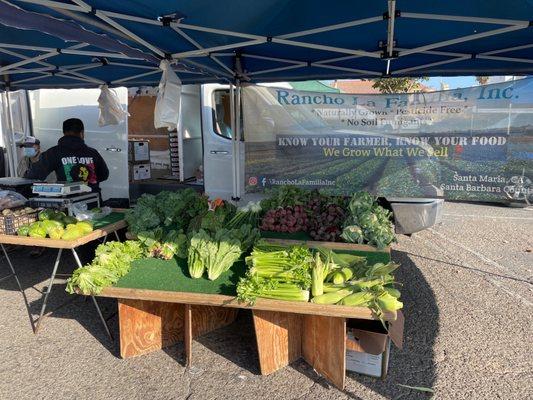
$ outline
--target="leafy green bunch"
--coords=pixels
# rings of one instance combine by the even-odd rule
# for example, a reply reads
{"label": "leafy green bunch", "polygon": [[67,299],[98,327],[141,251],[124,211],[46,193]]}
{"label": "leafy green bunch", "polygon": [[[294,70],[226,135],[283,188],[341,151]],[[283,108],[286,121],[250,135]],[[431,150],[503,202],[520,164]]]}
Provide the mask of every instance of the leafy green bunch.
{"label": "leafy green bunch", "polygon": [[115,284],[118,280],[129,272],[132,261],[142,258],[144,253],[140,242],[136,241],[128,241],[122,242],[110,241],[97,247],[93,261],[89,264],[75,270],[72,275],[67,281],[66,291],[72,295],[78,291],[86,295],[97,295],[106,287]]}
{"label": "leafy green bunch", "polygon": [[267,197],[261,201],[260,206],[262,210],[266,211],[278,208],[279,207],[286,207],[288,206],[293,207],[297,205],[306,205],[310,197],[311,193],[310,191],[293,186],[280,186],[266,191]]}
{"label": "leafy green bunch", "polygon": [[187,258],[187,236],[180,231],[172,230],[165,233],[162,227],[159,227],[153,230],[140,232],[137,236],[139,241],[142,245],[146,256],[159,259],[169,260],[176,256],[180,258]]}
{"label": "leafy green bunch", "polygon": [[144,194],[138,199],[136,204],[126,215],[126,220],[128,224],[130,232],[137,234],[140,232],[150,230],[159,226],[164,226],[173,229],[187,231],[189,224],[193,218],[206,213],[208,209],[208,201],[206,196],[200,194],[192,189],[185,189],[173,192],[169,191],[163,191],[154,196],[150,194]]}
{"label": "leafy green bunch", "polygon": [[348,205],[349,216],[346,219],[341,237],[348,242],[357,243],[361,244],[366,242],[379,248],[383,248],[387,246],[395,240],[393,229],[391,221],[392,213],[377,204],[373,196],[366,192],[359,192],[354,194]]}
{"label": "leafy green bunch", "polygon": [[201,278],[206,271],[209,279],[213,280],[217,279],[222,273],[230,269],[233,264],[239,259],[242,253],[240,241],[232,235],[231,231],[224,229],[219,230],[212,235],[202,229],[193,234],[190,240],[188,251],[188,261],[189,273],[192,278]]}

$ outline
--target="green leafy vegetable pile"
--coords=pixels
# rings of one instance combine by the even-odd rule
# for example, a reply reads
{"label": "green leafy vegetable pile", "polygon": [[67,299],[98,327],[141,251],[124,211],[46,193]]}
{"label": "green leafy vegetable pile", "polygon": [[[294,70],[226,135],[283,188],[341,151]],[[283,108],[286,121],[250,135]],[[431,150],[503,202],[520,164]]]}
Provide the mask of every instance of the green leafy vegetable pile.
{"label": "green leafy vegetable pile", "polygon": [[216,280],[222,273],[230,269],[233,264],[239,259],[242,253],[241,246],[241,242],[233,235],[231,231],[224,229],[218,230],[213,236],[202,229],[191,237],[188,253],[188,265],[191,278],[200,278],[206,271],[209,280]]}
{"label": "green leafy vegetable pile", "polygon": [[368,192],[359,192],[354,194],[348,206],[349,215],[346,219],[341,237],[348,242],[357,243],[361,244],[366,242],[381,249],[391,244],[395,239],[393,228],[391,221],[392,214],[387,210],[378,205],[373,197]]}
{"label": "green leafy vegetable pile", "polygon": [[200,194],[192,189],[185,189],[173,192],[169,191],[162,191],[156,195],[144,194],[138,199],[136,204],[126,215],[126,220],[129,227],[129,231],[135,234],[162,226],[166,227],[170,229],[187,231],[190,223],[192,219],[200,215],[204,215],[208,209],[208,201],[206,196]]}
{"label": "green leafy vegetable pile", "polygon": [[106,287],[115,284],[118,280],[129,272],[132,261],[142,258],[144,253],[140,242],[136,241],[127,241],[123,242],[110,241],[97,247],[93,261],[89,264],[83,267],[76,269],[71,277],[67,281],[66,291],[71,294],[76,293],[76,290],[86,295],[97,295]]}
{"label": "green leafy vegetable pile", "polygon": [[139,241],[142,245],[145,252],[146,256],[154,258],[169,260],[176,256],[180,258],[187,258],[187,236],[180,231],[170,230],[165,234],[162,228],[159,227],[151,231],[146,231],[140,232],[137,236]]}

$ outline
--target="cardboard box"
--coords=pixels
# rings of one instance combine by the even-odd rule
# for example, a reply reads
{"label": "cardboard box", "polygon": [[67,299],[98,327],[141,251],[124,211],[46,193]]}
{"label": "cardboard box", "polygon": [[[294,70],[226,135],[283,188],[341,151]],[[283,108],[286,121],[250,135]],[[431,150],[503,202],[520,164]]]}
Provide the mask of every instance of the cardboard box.
{"label": "cardboard box", "polygon": [[133,181],[146,180],[151,178],[151,168],[150,164],[130,164],[130,180]]}
{"label": "cardboard box", "polygon": [[143,162],[150,161],[150,150],[149,141],[145,140],[129,140],[128,143],[128,162]]}
{"label": "cardboard box", "polygon": [[398,348],[402,349],[404,322],[404,317],[400,310],[397,314],[397,321],[388,322],[388,332],[383,326],[380,321],[360,320],[352,319],[347,320],[346,357],[346,370],[378,378],[386,378],[390,356],[390,348],[391,340]]}

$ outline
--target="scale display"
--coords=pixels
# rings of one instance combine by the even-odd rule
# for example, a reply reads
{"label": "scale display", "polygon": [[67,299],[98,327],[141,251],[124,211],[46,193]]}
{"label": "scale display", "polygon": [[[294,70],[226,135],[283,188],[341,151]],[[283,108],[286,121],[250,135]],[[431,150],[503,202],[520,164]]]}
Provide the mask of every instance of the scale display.
{"label": "scale display", "polygon": [[65,183],[59,182],[57,183],[34,183],[32,187],[32,193],[42,196],[49,196],[53,197],[66,196],[75,194],[91,192],[91,188],[87,185],[76,182],[70,183]]}

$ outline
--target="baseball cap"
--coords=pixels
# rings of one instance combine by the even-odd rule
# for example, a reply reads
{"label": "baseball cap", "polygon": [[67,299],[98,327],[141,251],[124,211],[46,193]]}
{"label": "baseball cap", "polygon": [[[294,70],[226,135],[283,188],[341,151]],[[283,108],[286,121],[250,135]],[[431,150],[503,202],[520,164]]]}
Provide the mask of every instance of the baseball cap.
{"label": "baseball cap", "polygon": [[40,141],[34,137],[32,136],[27,136],[19,145],[19,147],[31,147],[34,145],[40,145]]}

